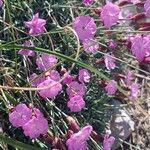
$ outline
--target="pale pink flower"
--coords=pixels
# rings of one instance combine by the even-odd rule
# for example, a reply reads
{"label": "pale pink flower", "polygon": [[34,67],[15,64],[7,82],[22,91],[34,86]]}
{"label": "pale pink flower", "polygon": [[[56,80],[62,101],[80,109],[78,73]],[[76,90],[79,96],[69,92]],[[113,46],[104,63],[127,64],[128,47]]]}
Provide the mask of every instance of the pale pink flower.
{"label": "pale pink flower", "polygon": [[150,0],[146,0],[145,5],[144,3],[144,8],[146,12],[146,14],[149,18],[150,16]]}
{"label": "pale pink flower", "polygon": [[84,85],[85,84],[81,84],[76,81],[71,82],[68,86],[67,90],[67,94],[68,94],[70,98],[76,95],[80,95],[81,97],[85,95],[86,89]]}
{"label": "pale pink flower", "polygon": [[90,6],[93,2],[93,0],[83,0],[83,4],[86,6]]}
{"label": "pale pink flower", "polygon": [[97,42],[93,39],[87,39],[83,41],[83,47],[85,52],[89,54],[91,53],[95,54],[97,52],[99,48],[99,46],[98,42]]}
{"label": "pale pink flower", "polygon": [[39,69],[43,71],[45,71],[51,68],[56,64],[57,64],[58,60],[54,55],[44,54],[46,53],[43,54],[36,59],[36,63]]}
{"label": "pale pink flower", "polygon": [[80,69],[79,72],[78,80],[82,83],[85,83],[83,82],[88,83],[90,80],[90,74],[88,70],[86,69]]}
{"label": "pale pink flower", "polygon": [[113,136],[109,136],[109,134],[107,132],[106,135],[104,137],[103,146],[103,150],[111,150],[111,148],[115,141],[115,138]]}
{"label": "pale pink flower", "polygon": [[117,82],[113,80],[109,80],[111,81],[108,81],[106,86],[105,89],[108,95],[112,95],[116,93],[117,89]]}
{"label": "pale pink flower", "polygon": [[[41,83],[36,87],[41,88],[47,88],[39,91],[38,90],[39,95],[44,98],[53,98],[59,94],[59,93],[62,89],[62,85],[60,83],[49,78],[48,78],[43,82]],[[48,88],[49,87],[51,88]]]}
{"label": "pale pink flower", "polygon": [[88,125],[84,127],[78,132],[73,134],[66,142],[66,144],[68,148],[68,150],[86,150],[87,148],[87,140],[88,140],[93,129],[92,126]]}
{"label": "pale pink flower", "polygon": [[31,21],[25,22],[26,27],[30,28],[29,34],[35,36],[35,35],[39,35],[45,32],[45,27],[44,27],[46,23],[46,20],[42,19],[39,18],[39,13],[38,13],[34,15],[33,16],[33,17]]}
{"label": "pale pink flower", "polygon": [[77,34],[80,40],[85,41],[83,40],[89,39],[93,39],[94,36],[96,32],[97,28],[93,18],[92,18],[88,16],[80,16],[76,18],[73,24],[73,27]]}
{"label": "pale pink flower", "polygon": [[138,97],[140,90],[139,92],[140,85],[137,83],[133,83],[130,87],[130,95],[132,100],[136,100]]}
{"label": "pale pink flower", "polygon": [[48,129],[48,121],[43,117],[37,117],[33,116],[31,120],[26,123],[23,127],[24,133],[25,135],[30,137],[32,139],[38,138],[41,134],[42,134],[42,135],[47,133]]}
{"label": "pale pink flower", "polygon": [[105,27],[109,28],[113,25],[116,24],[119,18],[119,15],[120,11],[119,6],[116,5],[110,2],[106,2],[108,3],[103,7],[101,14],[101,18],[104,23]]}
{"label": "pale pink flower", "polygon": [[20,127],[27,123],[31,118],[32,116],[32,109],[28,108],[25,104],[18,104],[14,109],[14,111],[9,114],[9,120],[12,124],[14,127]]}
{"label": "pale pink flower", "polygon": [[[116,64],[115,63],[116,61],[113,57],[114,55],[106,54],[105,53],[104,58],[105,65],[108,70],[112,70],[116,68]],[[111,56],[112,56],[112,57],[111,57]]]}
{"label": "pale pink flower", "polygon": [[70,109],[72,112],[80,112],[85,106],[85,102],[81,96],[80,95],[76,95],[72,97],[71,97],[67,104],[67,105]]}
{"label": "pale pink flower", "polygon": [[[35,52],[32,50],[24,49],[22,49],[18,51],[18,54],[26,56],[35,56]],[[34,46],[32,42],[30,41],[25,41],[23,45],[23,46],[27,46],[32,47]]]}

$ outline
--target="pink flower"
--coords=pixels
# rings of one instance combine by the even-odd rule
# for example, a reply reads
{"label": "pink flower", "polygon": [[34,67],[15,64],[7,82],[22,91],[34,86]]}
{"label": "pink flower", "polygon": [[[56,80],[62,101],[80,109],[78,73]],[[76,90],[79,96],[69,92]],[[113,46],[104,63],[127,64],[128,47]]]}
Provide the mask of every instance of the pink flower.
{"label": "pink flower", "polygon": [[43,82],[41,83],[37,86],[38,88],[51,87],[49,88],[38,91],[39,95],[44,98],[53,98],[59,94],[59,93],[62,89],[62,85],[59,83],[49,78],[48,78]]}
{"label": "pink flower", "polygon": [[83,82],[88,83],[90,80],[90,74],[87,69],[80,69],[79,72],[78,80],[82,83],[85,83]]}
{"label": "pink flower", "polygon": [[41,134],[46,134],[48,130],[48,124],[47,120],[43,117],[38,117],[32,116],[34,117],[23,126],[24,133],[25,135],[30,137],[32,139],[38,138]]}
{"label": "pink flower", "polygon": [[0,7],[2,7],[4,3],[4,1],[2,0],[0,0]]}
{"label": "pink flower", "polygon": [[26,27],[30,28],[29,34],[35,36],[35,35],[39,35],[43,33],[44,33],[45,29],[45,27],[44,27],[46,23],[46,20],[42,19],[39,18],[39,13],[38,13],[34,15],[31,21],[25,22]]}
{"label": "pink flower", "polygon": [[39,69],[43,71],[45,71],[51,68],[56,64],[57,64],[58,60],[55,56],[47,54],[42,54],[40,58],[39,56],[36,61],[36,63]]}
{"label": "pink flower", "polygon": [[150,37],[148,36],[144,37],[137,35],[135,37],[131,38],[131,44],[132,42],[131,50],[134,56],[135,55],[137,59],[137,60],[141,62],[142,61],[143,61],[146,56],[150,53]]}
{"label": "pink flower", "polygon": [[93,0],[83,0],[83,4],[86,6],[90,6],[93,2]]}
{"label": "pink flower", "polygon": [[76,18],[73,24],[73,27],[77,34],[80,40],[84,41],[86,39],[92,39],[94,36],[96,32],[97,28],[93,18],[92,18],[88,16],[80,16]]}
{"label": "pink flower", "polygon": [[72,97],[71,97],[67,104],[67,105],[70,109],[72,112],[80,112],[85,106],[85,102],[81,96],[80,95],[76,95]]}
{"label": "pink flower", "polygon": [[87,140],[88,140],[93,129],[92,126],[88,125],[84,127],[77,133],[75,133],[67,140],[66,144],[68,148],[68,150],[86,150],[87,148]]}
{"label": "pink flower", "polygon": [[14,111],[9,114],[9,121],[11,122],[14,127],[20,127],[22,126],[30,120],[32,116],[32,110],[29,108],[24,104],[19,104],[15,107]]}
{"label": "pink flower", "polygon": [[78,81],[75,81],[71,82],[68,86],[67,90],[67,94],[68,94],[70,98],[76,95],[80,95],[81,97],[85,95],[86,89],[84,85],[77,82]]}
{"label": "pink flower", "polygon": [[51,70],[50,73],[50,78],[55,81],[59,81],[60,80],[60,76],[59,72],[55,70]]}
{"label": "pink flower", "polygon": [[144,8],[146,12],[146,14],[149,18],[150,16],[150,0],[146,0],[145,5],[144,3]]}
{"label": "pink flower", "polygon": [[119,18],[119,16],[120,10],[118,6],[110,2],[108,2],[103,8],[101,14],[101,18],[104,23],[104,24],[106,28],[110,28],[112,25],[116,24]]}
{"label": "pink flower", "polygon": [[117,82],[113,80],[109,80],[111,81],[108,81],[107,86],[106,85],[105,89],[108,95],[112,95],[116,93],[117,89]]}
{"label": "pink flower", "polygon": [[99,48],[99,44],[95,41],[93,40],[95,39],[87,39],[83,41],[83,45],[84,51],[88,53],[88,54],[91,53],[95,54],[98,50]]}
{"label": "pink flower", "polygon": [[126,73],[125,78],[124,80],[126,85],[129,86],[132,84],[132,80],[134,79],[134,75],[132,71],[128,70]]}
{"label": "pink flower", "polygon": [[41,83],[46,80],[46,77],[44,76],[39,76],[35,73],[33,73],[29,78],[30,83],[31,81],[32,86],[36,86],[35,87],[39,85]]}
{"label": "pink flower", "polygon": [[113,136],[109,136],[109,134],[106,134],[104,137],[103,146],[103,150],[111,150],[111,148],[115,141],[115,138]]}
{"label": "pink flower", "polygon": [[111,49],[115,49],[117,46],[116,42],[114,40],[110,40],[109,43],[109,48]]}
{"label": "pink flower", "polygon": [[104,59],[105,65],[108,70],[110,70],[115,69],[116,65],[115,63],[117,61],[112,57],[110,57],[114,55],[106,54],[105,53]]}
{"label": "pink flower", "polygon": [[[74,79],[74,77],[70,75],[66,75],[68,76],[64,79],[63,83],[66,84],[70,84]],[[65,76],[65,75],[64,74],[64,76]]]}
{"label": "pink flower", "polygon": [[[26,56],[35,56],[35,52],[31,50],[26,49],[22,49],[18,51],[18,54]],[[30,47],[34,46],[32,42],[30,41],[25,41],[23,45],[24,46],[30,46],[28,47],[32,46]]]}
{"label": "pink flower", "polygon": [[131,98],[132,100],[136,100],[138,97],[138,95],[140,91],[139,92],[140,85],[137,83],[133,83],[130,88],[130,92]]}

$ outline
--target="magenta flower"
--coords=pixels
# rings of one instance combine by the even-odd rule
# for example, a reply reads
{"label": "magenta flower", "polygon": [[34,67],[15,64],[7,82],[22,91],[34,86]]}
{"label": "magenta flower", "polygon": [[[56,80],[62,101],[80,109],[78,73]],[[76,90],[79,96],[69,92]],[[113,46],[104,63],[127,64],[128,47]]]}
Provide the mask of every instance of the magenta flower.
{"label": "magenta flower", "polygon": [[103,146],[103,150],[111,150],[111,148],[115,141],[115,138],[113,136],[109,136],[109,134],[107,132],[106,135],[104,137]]}
{"label": "magenta flower", "polygon": [[93,129],[92,126],[88,125],[84,127],[77,133],[74,133],[66,142],[66,144],[68,148],[68,150],[86,150],[87,148],[87,140],[88,140]]}
{"label": "magenta flower", "polygon": [[76,95],[72,97],[71,97],[67,104],[67,105],[70,109],[72,112],[80,112],[85,106],[85,102],[81,96],[80,95]]}
{"label": "magenta flower", "polygon": [[93,39],[94,36],[96,32],[97,28],[93,18],[92,18],[88,16],[80,16],[76,18],[73,24],[73,27],[77,34],[80,40],[83,41],[87,39]]}
{"label": "magenta flower", "polygon": [[25,135],[30,137],[32,139],[38,138],[41,134],[42,134],[42,135],[47,133],[48,129],[48,124],[47,120],[43,117],[36,117],[32,116],[34,117],[23,126],[24,133]]}
{"label": "magenta flower", "polygon": [[104,24],[106,28],[110,28],[112,25],[116,24],[119,18],[119,16],[120,10],[118,6],[110,2],[108,2],[103,8],[101,14],[101,18],[104,23]]}
{"label": "magenta flower", "polygon": [[131,50],[133,54],[137,59],[137,60],[141,62],[142,61],[143,61],[146,56],[147,58],[147,56],[150,52],[150,40],[149,36],[143,37],[138,35],[132,38],[131,39],[132,47],[131,45]]}
{"label": "magenta flower", "polygon": [[43,33],[44,33],[45,29],[45,27],[44,27],[46,23],[46,20],[42,19],[39,18],[39,13],[38,13],[34,15],[31,21],[25,22],[26,27],[30,28],[29,34],[35,36],[35,35],[39,35]]}
{"label": "magenta flower", "polygon": [[83,41],[83,45],[84,51],[88,53],[88,54],[93,53],[94,54],[98,51],[99,47],[99,44],[93,39],[87,39]]}
{"label": "magenta flower", "polygon": [[150,16],[150,0],[146,0],[145,5],[144,3],[144,8],[146,12],[146,14],[149,18]]}
{"label": "magenta flower", "polygon": [[58,60],[54,55],[44,54],[42,54],[40,58],[39,56],[36,61],[36,63],[39,69],[43,71],[45,71],[51,68],[56,64],[57,64]]}
{"label": "magenta flower", "polygon": [[137,83],[133,83],[130,88],[130,95],[132,100],[136,100],[138,97],[138,95],[140,91],[139,92],[140,85]]}
{"label": "magenta flower", "polygon": [[36,87],[41,88],[43,87],[45,89],[38,91],[38,92],[41,97],[46,98],[53,98],[59,94],[59,93],[62,89],[62,85],[59,83],[49,78],[48,78],[43,82],[41,83]]}
{"label": "magenta flower", "polygon": [[109,80],[111,81],[108,81],[107,86],[106,85],[105,89],[108,95],[112,95],[116,93],[117,89],[117,82],[113,80]]}
{"label": "magenta flower", "polygon": [[128,70],[126,73],[124,81],[127,86],[130,86],[131,85],[134,78],[134,75],[132,71]]}
{"label": "magenta flower", "polygon": [[93,0],[83,0],[83,4],[86,6],[90,6],[93,2]]}
{"label": "magenta flower", "polygon": [[114,40],[110,40],[109,43],[109,48],[111,49],[115,49],[117,46],[116,42]]}
{"label": "magenta flower", "polygon": [[68,94],[70,98],[76,95],[80,95],[81,97],[85,95],[86,89],[84,85],[85,84],[81,84],[76,81],[71,82],[68,86],[67,90],[67,94]]}
{"label": "magenta flower", "polygon": [[25,104],[19,104],[15,107],[14,111],[9,114],[9,121],[11,122],[14,127],[20,127],[27,123],[31,118],[32,116],[32,109],[28,108]]}
{"label": "magenta flower", "polygon": [[39,76],[35,73],[33,73],[29,78],[30,83],[31,81],[32,86],[36,87],[37,86],[41,83],[46,80],[46,77],[44,76]]}
{"label": "magenta flower", "polygon": [[[22,49],[18,51],[18,54],[26,56],[35,56],[35,52],[31,50],[26,49]],[[34,46],[32,42],[30,41],[25,41],[23,45],[24,46],[30,46],[28,47],[32,46],[30,47]]]}
{"label": "magenta flower", "polygon": [[[64,79],[63,83],[66,84],[70,84],[72,81],[73,83],[74,77],[70,75],[66,75],[68,76]],[[65,75],[64,74],[64,76],[65,76]]]}
{"label": "magenta flower", "polygon": [[61,79],[60,76],[59,72],[55,70],[51,70],[50,73],[50,78],[55,81],[59,81]]}
{"label": "magenta flower", "polygon": [[110,57],[114,55],[106,54],[104,56],[104,60],[106,68],[110,71],[110,70],[115,69],[116,65],[115,63],[117,61],[112,57]]}
{"label": "magenta flower", "polygon": [[85,83],[83,82],[88,83],[90,80],[90,74],[88,70],[86,69],[80,69],[79,72],[78,80],[82,83]]}

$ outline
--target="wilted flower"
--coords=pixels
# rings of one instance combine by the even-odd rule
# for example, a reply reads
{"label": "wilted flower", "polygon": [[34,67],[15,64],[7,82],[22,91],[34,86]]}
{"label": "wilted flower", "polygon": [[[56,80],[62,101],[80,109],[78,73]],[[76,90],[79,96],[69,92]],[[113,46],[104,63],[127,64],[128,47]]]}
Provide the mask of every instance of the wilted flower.
{"label": "wilted flower", "polygon": [[86,126],[79,131],[80,132],[75,133],[67,140],[66,144],[68,148],[68,150],[86,150],[87,148],[87,140],[88,140],[93,129],[92,126],[88,125]]}
{"label": "wilted flower", "polygon": [[70,109],[72,112],[80,112],[85,106],[85,102],[81,96],[80,95],[76,95],[72,97],[71,97],[67,104],[67,105]]}
{"label": "wilted flower", "polygon": [[85,52],[89,53],[93,53],[94,54],[98,51],[99,47],[99,44],[93,39],[87,39],[83,41],[83,47]]}
{"label": "wilted flower", "polygon": [[78,80],[82,83],[85,83],[83,82],[88,83],[90,80],[90,74],[88,70],[86,69],[80,69],[79,72]]}
{"label": "wilted flower", "polygon": [[109,28],[113,25],[116,24],[119,18],[119,15],[120,11],[119,6],[116,5],[110,2],[108,2],[103,8],[101,14],[101,18],[104,23],[105,27]]}
{"label": "wilted flower", "polygon": [[80,95],[81,97],[85,95],[86,89],[84,85],[85,84],[81,84],[76,81],[71,82],[68,86],[67,90],[67,94],[68,94],[70,98],[76,95]]}
{"label": "wilted flower", "polygon": [[62,85],[60,83],[49,78],[46,79],[46,80],[38,85],[37,88],[44,88],[44,87],[47,89],[43,89],[39,91],[38,90],[39,95],[44,98],[53,98],[58,95],[58,94],[62,89]]}
{"label": "wilted flower", "polygon": [[15,107],[14,111],[9,114],[9,121],[11,122],[14,127],[20,127],[27,123],[31,118],[32,116],[32,110],[29,108],[24,104],[19,104]]}
{"label": "wilted flower", "polygon": [[[26,56],[35,56],[35,52],[31,50],[26,49],[22,49],[18,51],[18,54]],[[34,46],[32,42],[30,41],[25,41],[23,45],[24,46]]]}
{"label": "wilted flower", "polygon": [[113,136],[109,136],[109,134],[107,132],[104,137],[103,146],[103,150],[111,150],[111,148],[115,141],[115,138]]}
{"label": "wilted flower", "polygon": [[145,5],[144,3],[144,8],[146,12],[146,14],[149,18],[150,16],[150,0],[146,0]]}
{"label": "wilted flower", "polygon": [[115,63],[117,61],[112,57],[110,57],[114,55],[106,54],[104,56],[104,60],[106,68],[109,70],[115,69],[116,65]]}
{"label": "wilted flower", "polygon": [[108,95],[112,95],[116,93],[117,89],[117,82],[113,80],[111,80],[107,82],[107,87],[106,85],[105,89]]}
{"label": "wilted flower", "polygon": [[86,6],[90,6],[93,2],[93,0],[83,0],[83,4]]}
{"label": "wilted flower", "polygon": [[96,32],[97,28],[93,18],[92,18],[88,16],[80,16],[76,18],[73,24],[73,27],[77,34],[80,40],[85,41],[83,40],[89,39],[93,39],[94,36]]}
{"label": "wilted flower", "polygon": [[42,54],[41,56],[37,58],[36,63],[39,69],[43,71],[45,71],[53,67],[58,61],[58,59],[53,55],[46,54]]}
{"label": "wilted flower", "polygon": [[136,100],[138,97],[140,85],[137,83],[133,83],[130,88],[130,95],[132,100]]}
{"label": "wilted flower", "polygon": [[45,29],[45,27],[44,27],[46,23],[46,20],[42,19],[39,18],[39,13],[38,13],[34,15],[31,21],[25,22],[26,27],[30,28],[29,34],[32,35],[39,35],[43,33],[44,33]]}
{"label": "wilted flower", "polygon": [[37,117],[33,116],[31,120],[26,123],[23,127],[24,133],[25,135],[30,137],[32,139],[38,138],[41,134],[42,134],[42,135],[47,133],[48,129],[48,121],[43,117]]}

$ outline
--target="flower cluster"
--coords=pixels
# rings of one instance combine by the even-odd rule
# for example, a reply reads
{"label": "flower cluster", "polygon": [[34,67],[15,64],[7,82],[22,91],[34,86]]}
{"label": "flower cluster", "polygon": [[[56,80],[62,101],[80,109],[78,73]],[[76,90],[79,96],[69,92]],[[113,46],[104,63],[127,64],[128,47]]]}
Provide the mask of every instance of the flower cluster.
{"label": "flower cluster", "polygon": [[18,104],[14,109],[9,115],[9,120],[15,128],[16,127],[22,127],[23,130],[25,135],[30,137],[32,139],[38,138],[41,134],[46,134],[48,130],[48,122],[44,117],[42,113],[41,113],[39,109],[35,108],[30,108],[28,107],[24,104]]}

